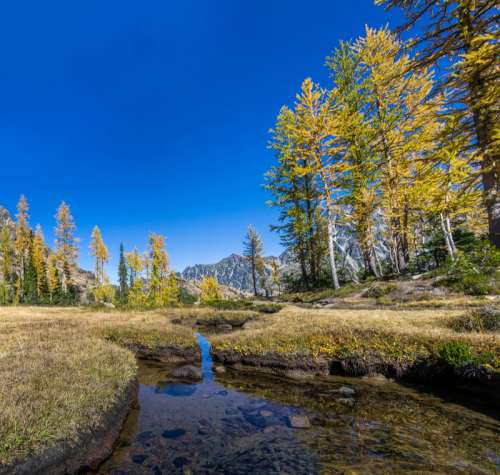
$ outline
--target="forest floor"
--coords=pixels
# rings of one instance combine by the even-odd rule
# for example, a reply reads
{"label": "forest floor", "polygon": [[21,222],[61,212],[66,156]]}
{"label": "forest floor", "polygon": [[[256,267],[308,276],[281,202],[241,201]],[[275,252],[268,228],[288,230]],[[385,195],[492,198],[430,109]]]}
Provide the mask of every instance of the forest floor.
{"label": "forest floor", "polygon": [[338,290],[330,288],[291,293],[283,293],[276,299],[285,302],[306,305],[318,308],[333,308],[346,307],[350,308],[369,307],[425,308],[461,308],[480,307],[490,303],[500,302],[499,296],[473,296],[454,291],[441,284],[442,277],[431,277],[424,275],[417,275],[412,278],[404,277],[385,280],[369,280],[356,284],[351,283],[345,284]]}
{"label": "forest floor", "polygon": [[428,366],[445,363],[446,368],[461,367],[471,377],[495,378],[500,372],[500,331],[457,326],[478,302],[470,298],[458,308],[453,305],[430,308],[404,308],[384,306],[369,309],[357,308],[310,308],[287,304],[277,313],[260,313],[253,310],[221,310],[197,307],[148,311],[129,311],[117,309],[94,310],[88,308],[24,307],[0,307],[0,455],[0,473],[4,464],[40,453],[63,440],[78,442],[83,434],[100,427],[106,414],[120,399],[136,375],[135,355],[169,362],[198,361],[200,356],[194,333],[207,328],[215,361],[238,369],[263,370],[275,374],[289,376],[340,373],[354,375],[381,373],[391,377],[400,377],[423,362]]}

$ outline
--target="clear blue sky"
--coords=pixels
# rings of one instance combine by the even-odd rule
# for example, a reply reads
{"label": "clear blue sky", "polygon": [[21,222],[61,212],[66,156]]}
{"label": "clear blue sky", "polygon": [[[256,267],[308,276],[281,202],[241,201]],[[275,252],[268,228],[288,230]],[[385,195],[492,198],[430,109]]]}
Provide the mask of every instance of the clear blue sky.
{"label": "clear blue sky", "polygon": [[247,224],[253,223],[262,235],[267,254],[280,253],[279,237],[269,231],[269,224],[276,222],[277,212],[264,205],[269,196],[262,188],[263,174],[273,163],[273,154],[267,148],[268,132],[281,105],[291,102],[305,76],[329,84],[323,61],[340,40],[361,36],[365,26],[395,25],[396,17],[373,5],[373,0],[221,0],[143,1],[117,0],[57,1],[19,0],[3,3],[0,19],[0,41],[3,50],[0,65],[0,137],[1,183],[0,202],[12,212],[20,194],[25,193],[31,206],[31,222],[42,224],[48,243],[53,244],[53,215],[62,198],[70,204],[81,240],[81,266],[93,267],[87,250],[92,226],[98,223],[112,255],[108,270],[114,277],[120,240],[128,248],[144,248],[149,231],[165,234],[173,267],[181,271],[188,264],[213,262],[233,252],[239,252]]}

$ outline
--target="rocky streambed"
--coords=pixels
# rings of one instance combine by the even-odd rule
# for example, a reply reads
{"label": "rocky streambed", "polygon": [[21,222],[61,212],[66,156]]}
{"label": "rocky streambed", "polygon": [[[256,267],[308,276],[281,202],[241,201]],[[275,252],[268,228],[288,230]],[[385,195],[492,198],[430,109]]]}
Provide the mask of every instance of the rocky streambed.
{"label": "rocky streambed", "polygon": [[403,386],[385,379],[368,379],[326,376],[318,376],[312,380],[295,381],[262,374],[245,374],[213,365],[207,340],[200,336],[201,366],[173,365],[151,360],[140,360],[138,407],[132,410],[126,421],[113,454],[99,469],[99,473],[124,474],[231,474],[400,473],[496,473],[500,470],[499,425],[497,408],[474,401],[457,403],[446,391],[438,396]]}
{"label": "rocky streambed", "polygon": [[[234,352],[211,351],[208,339],[198,334],[198,347],[181,349],[170,347],[151,349],[140,346],[129,347],[139,357],[138,381],[132,381],[103,420],[102,426],[91,434],[82,434],[77,444],[61,443],[36,457],[13,464],[4,472],[9,474],[97,472],[103,474],[230,474],[403,473],[500,473],[500,409],[497,401],[443,386],[437,391],[429,392],[429,387],[408,387],[382,376],[384,366],[370,366],[366,372],[354,373],[365,378],[340,376],[351,371],[324,359],[242,356]],[[216,333],[228,331],[224,328],[215,328]],[[385,375],[398,377],[397,372]],[[198,327],[207,324],[195,322]]]}

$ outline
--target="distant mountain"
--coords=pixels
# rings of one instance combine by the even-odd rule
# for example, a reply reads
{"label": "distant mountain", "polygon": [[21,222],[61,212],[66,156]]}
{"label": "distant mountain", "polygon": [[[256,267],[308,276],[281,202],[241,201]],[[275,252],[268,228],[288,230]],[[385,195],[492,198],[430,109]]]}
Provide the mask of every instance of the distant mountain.
{"label": "distant mountain", "polygon": [[[178,273],[177,280],[178,289],[182,289],[189,294],[196,297],[199,297],[201,293],[200,282],[195,280],[184,280]],[[222,285],[220,285],[220,290],[222,294],[224,299],[236,299],[241,298],[245,296],[244,292],[235,288]]]}
{"label": "distant mountain", "polygon": [[[246,292],[253,292],[253,284],[250,264],[246,258],[238,254],[233,254],[213,264],[197,264],[186,268],[179,274],[183,279],[189,281],[199,281],[208,276],[212,276],[216,277],[219,283],[226,286]],[[290,266],[290,259],[287,253],[283,253],[280,257],[269,257],[265,258],[265,271],[268,278],[271,274],[271,261],[276,258],[281,272]],[[260,286],[258,290],[262,290]]]}

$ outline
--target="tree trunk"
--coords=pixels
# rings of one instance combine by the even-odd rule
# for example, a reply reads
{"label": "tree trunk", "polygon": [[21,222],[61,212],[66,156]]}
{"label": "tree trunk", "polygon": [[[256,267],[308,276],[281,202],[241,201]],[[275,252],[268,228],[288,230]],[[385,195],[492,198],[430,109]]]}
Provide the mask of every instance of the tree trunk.
{"label": "tree trunk", "polygon": [[488,115],[475,108],[473,113],[478,147],[482,157],[481,164],[483,192],[483,199],[488,218],[488,234],[490,242],[498,248],[500,248],[500,158],[495,151],[495,145],[490,138],[491,130],[490,121]]}
{"label": "tree trunk", "polygon": [[254,292],[254,296],[257,296],[257,288],[256,275],[255,262],[255,258],[253,255],[251,261],[252,276]]}
{"label": "tree trunk", "polygon": [[374,256],[374,251],[372,246],[366,242],[362,246],[363,261],[364,259],[366,274],[374,276],[379,279],[380,275],[378,268],[377,270],[377,265],[376,260]]}
{"label": "tree trunk", "polygon": [[440,217],[441,227],[444,235],[445,241],[450,258],[454,261],[456,253],[456,247],[453,238],[451,230],[451,226],[450,221],[448,216],[445,217],[443,212],[441,212]]}
{"label": "tree trunk", "polygon": [[335,289],[339,289],[340,287],[338,279],[334,248],[334,243],[336,231],[335,226],[335,219],[330,209],[330,205],[327,205],[327,221],[328,241],[329,255],[333,285]]}
{"label": "tree trunk", "polygon": [[[482,65],[478,65],[468,82],[469,96],[469,107],[472,112],[473,121],[477,144],[481,157],[481,167],[483,191],[483,201],[488,215],[488,233],[490,242],[500,249],[500,158],[498,152],[498,146],[495,142],[495,116],[493,110],[481,104],[487,92],[487,86],[481,72]],[[474,28],[471,10],[469,6],[464,6],[460,12],[460,20],[462,27],[462,34],[465,46],[465,53],[471,52],[473,48],[472,35]]]}
{"label": "tree trunk", "polygon": [[378,271],[378,276],[381,277],[383,276],[383,270],[380,261],[374,248],[372,248],[374,263],[375,261],[375,265]]}

